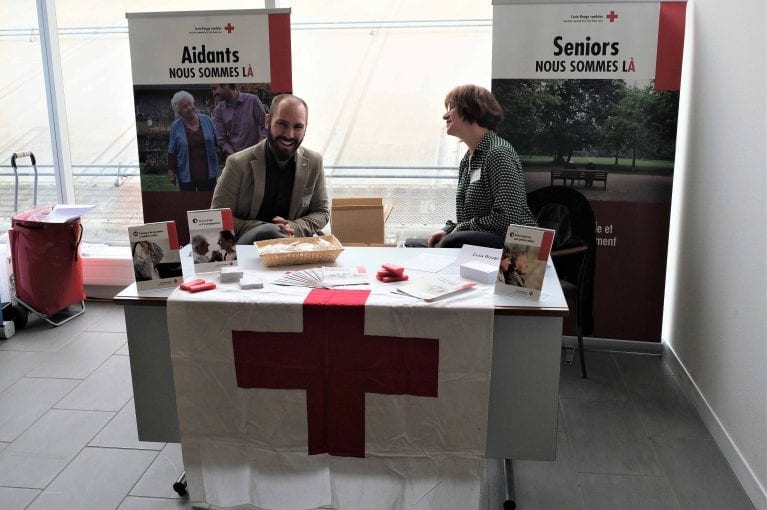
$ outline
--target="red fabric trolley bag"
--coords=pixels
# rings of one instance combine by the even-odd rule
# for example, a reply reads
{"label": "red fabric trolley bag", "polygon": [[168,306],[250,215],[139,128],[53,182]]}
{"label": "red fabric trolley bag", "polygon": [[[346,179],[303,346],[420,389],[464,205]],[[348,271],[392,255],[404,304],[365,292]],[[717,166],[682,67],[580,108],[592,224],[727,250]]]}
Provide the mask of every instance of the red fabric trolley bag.
{"label": "red fabric trolley bag", "polygon": [[[53,223],[43,221],[49,209],[39,209],[18,214],[12,218],[12,224],[9,234],[12,262],[15,280],[15,294],[19,303],[54,326],[58,326],[84,313],[85,309],[84,297],[83,266],[80,254],[80,244],[82,237],[82,226],[79,218],[63,223]],[[80,303],[80,311],[69,312],[69,306]]]}

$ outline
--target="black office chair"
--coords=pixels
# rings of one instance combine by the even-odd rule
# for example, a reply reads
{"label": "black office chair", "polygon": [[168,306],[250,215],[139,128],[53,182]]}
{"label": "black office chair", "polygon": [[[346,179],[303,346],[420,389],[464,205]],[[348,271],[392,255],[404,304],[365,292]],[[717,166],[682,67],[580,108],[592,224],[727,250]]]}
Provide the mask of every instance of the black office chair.
{"label": "black office chair", "polygon": [[587,378],[583,344],[583,336],[592,334],[594,326],[593,315],[593,305],[596,241],[595,229],[596,223],[593,211],[589,202],[581,193],[567,186],[549,186],[532,191],[528,195],[528,205],[537,219],[539,226],[556,230],[551,256],[566,298],[575,302],[575,314],[578,348],[583,378]]}

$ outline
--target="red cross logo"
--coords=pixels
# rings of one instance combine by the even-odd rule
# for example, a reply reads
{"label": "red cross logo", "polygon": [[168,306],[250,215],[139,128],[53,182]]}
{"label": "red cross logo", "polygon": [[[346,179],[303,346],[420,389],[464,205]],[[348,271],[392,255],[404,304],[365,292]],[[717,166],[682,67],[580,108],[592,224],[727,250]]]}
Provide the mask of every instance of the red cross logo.
{"label": "red cross logo", "polygon": [[618,17],[618,16],[612,9],[609,14],[605,16],[609,19],[609,20],[612,24]]}
{"label": "red cross logo", "polygon": [[313,289],[304,302],[302,333],[265,333],[246,331],[233,331],[234,358],[238,388],[306,389],[308,432],[308,451],[310,455],[325,453],[338,456],[365,457],[365,393],[438,397],[438,379],[439,341],[435,339],[368,336],[364,334],[365,303],[370,291]]}
{"label": "red cross logo", "polygon": [[232,31],[233,31],[235,27],[231,23],[227,23],[227,24],[224,28],[230,35]]}

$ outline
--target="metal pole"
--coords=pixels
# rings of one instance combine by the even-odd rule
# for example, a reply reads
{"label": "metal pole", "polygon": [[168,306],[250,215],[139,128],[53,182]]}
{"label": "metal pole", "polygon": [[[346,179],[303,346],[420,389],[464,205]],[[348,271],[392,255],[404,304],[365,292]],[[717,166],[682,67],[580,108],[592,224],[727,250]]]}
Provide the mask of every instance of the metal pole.
{"label": "metal pole", "polygon": [[36,0],[37,7],[42,57],[42,64],[44,75],[54,171],[57,188],[58,201],[63,204],[74,203],[75,199],[68,131],[61,62],[55,4],[55,0]]}

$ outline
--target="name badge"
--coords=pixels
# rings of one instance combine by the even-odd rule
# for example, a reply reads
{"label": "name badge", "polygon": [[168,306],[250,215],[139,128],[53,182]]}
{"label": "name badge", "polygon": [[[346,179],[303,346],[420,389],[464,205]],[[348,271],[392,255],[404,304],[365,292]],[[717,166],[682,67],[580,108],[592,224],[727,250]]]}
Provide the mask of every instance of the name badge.
{"label": "name badge", "polygon": [[480,180],[481,174],[481,169],[474,169],[470,174],[470,184]]}
{"label": "name badge", "polygon": [[303,195],[302,198],[302,207],[304,208],[308,207],[311,202],[313,194],[309,193],[310,194]]}

